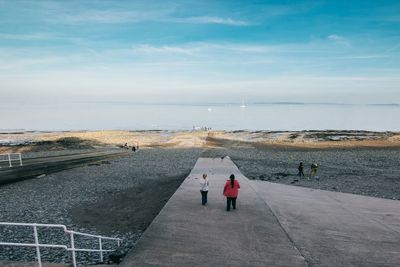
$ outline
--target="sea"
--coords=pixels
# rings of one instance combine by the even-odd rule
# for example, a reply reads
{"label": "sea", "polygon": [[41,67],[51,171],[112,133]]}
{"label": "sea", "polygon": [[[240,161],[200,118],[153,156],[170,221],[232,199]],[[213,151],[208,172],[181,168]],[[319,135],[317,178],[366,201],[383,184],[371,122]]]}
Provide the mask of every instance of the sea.
{"label": "sea", "polygon": [[73,102],[36,105],[25,104],[17,107],[0,107],[0,131],[60,131],[83,130],[191,130],[206,127],[215,130],[246,130],[255,131],[259,130],[282,131],[313,130],[357,130],[380,131],[400,131],[400,104],[348,104],[326,103],[198,103],[191,104],[173,103],[141,103],[119,102]]}

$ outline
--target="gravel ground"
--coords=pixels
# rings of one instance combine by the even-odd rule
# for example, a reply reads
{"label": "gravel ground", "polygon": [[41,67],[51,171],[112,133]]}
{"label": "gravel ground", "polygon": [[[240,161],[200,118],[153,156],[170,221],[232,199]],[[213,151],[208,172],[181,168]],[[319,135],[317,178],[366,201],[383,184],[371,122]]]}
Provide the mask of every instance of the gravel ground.
{"label": "gravel ground", "polygon": [[[108,258],[116,261],[128,251],[190,171],[202,151],[198,149],[143,149],[131,156],[109,161],[104,161],[100,164],[87,166],[51,174],[42,178],[28,180],[0,187],[0,200],[1,206],[0,221],[13,222],[63,224],[72,230],[121,238],[124,240],[120,249]],[[21,261],[32,261],[35,257],[34,249],[0,246],[0,261],[16,260]],[[12,227],[0,227],[0,241],[33,242],[32,230]],[[39,238],[42,243],[62,243],[67,244],[68,240],[61,231],[50,231],[46,229],[41,229]],[[70,257],[63,250],[51,249],[42,249],[43,260],[62,263],[71,261]],[[98,258],[98,254],[89,255],[81,251],[78,255],[80,264],[94,264]],[[85,247],[95,246],[90,239],[77,239],[77,245]],[[134,215],[143,209],[151,211],[141,216]],[[112,227],[104,227],[103,220],[108,220],[106,224]],[[128,215],[129,221],[120,219]]]}
{"label": "gravel ground", "polygon": [[[204,155],[212,157],[217,157],[229,155],[248,178],[286,184],[290,184],[317,189],[329,190],[397,200],[400,200],[400,170],[399,166],[400,158],[400,148],[351,148],[329,149],[316,149],[272,147],[216,149],[205,152]],[[315,162],[319,165],[318,170],[319,181],[314,180],[300,179],[296,183],[299,162],[304,162],[304,175],[309,176],[311,163]]]}

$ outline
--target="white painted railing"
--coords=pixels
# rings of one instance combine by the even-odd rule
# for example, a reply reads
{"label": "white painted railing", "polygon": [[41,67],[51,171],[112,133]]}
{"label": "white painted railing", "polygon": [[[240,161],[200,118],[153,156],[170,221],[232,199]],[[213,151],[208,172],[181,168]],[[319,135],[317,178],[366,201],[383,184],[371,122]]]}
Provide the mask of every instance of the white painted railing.
{"label": "white painted railing", "polygon": [[[104,262],[104,252],[111,252],[116,250],[103,249],[103,240],[112,240],[116,242],[118,247],[121,245],[122,239],[89,234],[68,230],[65,225],[53,224],[44,224],[16,223],[0,222],[0,226],[11,226],[32,227],[34,239],[34,243],[22,243],[4,242],[0,241],[0,246],[10,246],[31,247],[35,247],[37,256],[38,266],[42,267],[40,248],[44,247],[49,248],[55,248],[64,249],[72,253],[72,257],[73,265],[75,267],[77,266],[76,257],[76,252],[99,252],[100,258],[100,262]],[[38,227],[55,228],[62,229],[65,233],[69,235],[70,243],[70,247],[65,245],[47,244],[40,244],[38,236]],[[98,249],[76,248],[74,238],[76,235],[89,237],[98,239]]]}
{"label": "white painted railing", "polygon": [[[21,167],[23,165],[22,161],[22,157],[21,153],[7,153],[5,154],[0,154],[0,157],[3,157],[7,159],[0,159],[0,162],[7,162],[9,163],[9,167],[13,167],[12,162],[13,161],[19,161]],[[18,156],[17,158],[13,158],[14,155]],[[0,167],[1,169],[1,165]]]}

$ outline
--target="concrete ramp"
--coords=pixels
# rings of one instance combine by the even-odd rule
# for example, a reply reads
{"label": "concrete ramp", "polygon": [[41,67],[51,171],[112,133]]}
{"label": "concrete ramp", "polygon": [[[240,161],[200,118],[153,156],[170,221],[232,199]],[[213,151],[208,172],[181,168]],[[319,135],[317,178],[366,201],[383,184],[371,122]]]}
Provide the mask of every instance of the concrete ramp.
{"label": "concrete ramp", "polygon": [[[121,265],[126,266],[306,266],[400,266],[400,202],[396,201],[289,186],[260,181],[251,181],[244,177],[229,158],[200,158],[190,174],[149,227]],[[241,186],[237,204],[237,210],[225,211],[225,199],[222,194],[223,186],[231,173],[235,174]],[[199,182],[203,173],[209,174],[210,187],[208,205],[202,207]]]}
{"label": "concrete ramp", "polygon": [[[294,266],[307,266],[304,259],[288,237],[266,204],[250,185],[250,181],[244,177],[229,158],[222,159],[200,158],[187,178],[148,228],[132,251],[126,257],[121,266]],[[237,204],[237,210],[225,211],[225,198],[222,194],[223,186],[231,173],[235,174],[241,186]],[[200,183],[202,173],[208,173],[210,184],[207,206],[201,206]]]}
{"label": "concrete ramp", "polygon": [[364,196],[311,189],[252,180],[251,184],[272,209],[290,237],[305,257],[311,266],[400,266],[400,201],[389,200]]}

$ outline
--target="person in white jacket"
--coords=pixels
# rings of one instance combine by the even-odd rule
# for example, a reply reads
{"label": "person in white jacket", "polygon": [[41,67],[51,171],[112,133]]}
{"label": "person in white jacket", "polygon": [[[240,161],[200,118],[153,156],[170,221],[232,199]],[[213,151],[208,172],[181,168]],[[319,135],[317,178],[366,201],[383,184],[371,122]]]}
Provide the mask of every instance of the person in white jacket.
{"label": "person in white jacket", "polygon": [[207,203],[207,196],[209,188],[209,182],[207,176],[208,175],[204,173],[203,175],[203,179],[200,182],[200,186],[201,186],[200,190],[202,198],[202,205],[206,205]]}

